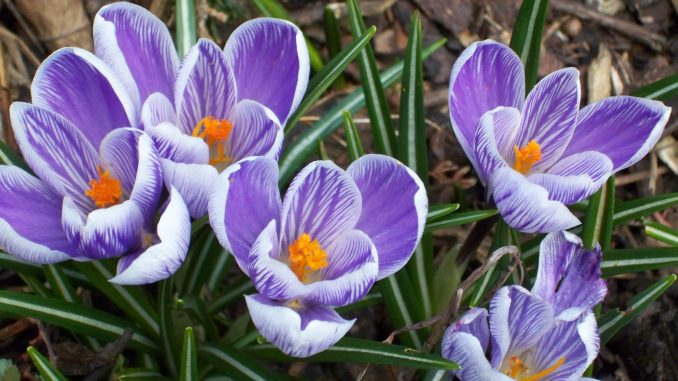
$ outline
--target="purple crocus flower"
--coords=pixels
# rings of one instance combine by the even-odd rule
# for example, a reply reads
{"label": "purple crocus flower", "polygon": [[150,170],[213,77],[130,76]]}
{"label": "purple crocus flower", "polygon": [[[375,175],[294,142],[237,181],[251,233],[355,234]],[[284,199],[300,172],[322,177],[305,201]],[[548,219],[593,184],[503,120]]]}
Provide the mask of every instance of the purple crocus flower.
{"label": "purple crocus flower", "polygon": [[306,357],[324,350],[338,341],[353,326],[354,320],[345,320],[331,308],[348,305],[362,298],[376,281],[397,272],[410,258],[423,232],[428,205],[425,189],[415,173],[394,159],[381,155],[367,155],[356,161],[345,171],[328,161],[317,161],[308,165],[295,177],[282,202],[278,186],[278,167],[276,161],[265,157],[247,158],[236,163],[224,171],[215,182],[209,205],[210,222],[220,243],[233,254],[240,268],[249,275],[259,293],[245,297],[252,320],[262,335],[288,355]]}
{"label": "purple crocus flower", "polygon": [[284,123],[299,104],[306,89],[309,75],[309,57],[302,33],[296,26],[284,20],[261,18],[246,22],[234,31],[223,50],[210,40],[202,39],[189,51],[180,66],[169,32],[163,23],[144,8],[126,3],[118,3],[102,8],[94,21],[96,52],[119,76],[130,79],[124,83],[132,98],[141,105],[140,125],[153,139],[160,153],[165,182],[168,187],[176,187],[185,199],[192,217],[197,218],[205,214],[212,182],[220,172],[232,163],[249,156],[265,156],[277,159],[281,149]]}
{"label": "purple crocus flower", "polygon": [[518,56],[506,46],[492,41],[482,41],[470,45],[455,63],[451,74],[449,94],[450,115],[454,133],[488,191],[492,196],[502,216],[509,225],[523,232],[552,232],[566,229],[581,223],[565,206],[581,201],[597,191],[609,176],[634,164],[647,154],[659,138],[670,114],[670,109],[659,102],[626,96],[610,97],[579,110],[580,91],[578,70],[571,68],[559,70],[542,79],[525,99],[524,68]]}
{"label": "purple crocus flower", "polygon": [[463,381],[509,380],[530,381],[571,381],[590,380],[581,376],[596,357],[599,350],[599,337],[596,320],[591,308],[602,300],[606,292],[605,282],[600,278],[601,250],[585,251],[577,237],[567,233],[550,233],[541,244],[540,263],[536,283],[531,293],[520,286],[508,286],[499,290],[491,300],[489,311],[483,308],[472,308],[447,330],[442,343],[442,356],[459,363],[463,368],[455,374]]}
{"label": "purple crocus flower", "polygon": [[64,48],[50,55],[39,68],[32,84],[32,104],[17,102],[10,107],[12,127],[24,158],[36,177],[16,167],[0,166],[0,191],[3,195],[0,205],[0,247],[20,259],[35,263],[53,263],[69,259],[88,260],[121,257],[116,277],[112,281],[123,284],[150,283],[167,277],[177,270],[186,256],[190,234],[190,219],[187,208],[180,194],[175,189],[170,189],[170,198],[157,224],[155,219],[163,185],[160,158],[151,138],[137,127],[140,113],[138,102],[126,87],[136,80],[116,71],[96,56],[79,48]]}

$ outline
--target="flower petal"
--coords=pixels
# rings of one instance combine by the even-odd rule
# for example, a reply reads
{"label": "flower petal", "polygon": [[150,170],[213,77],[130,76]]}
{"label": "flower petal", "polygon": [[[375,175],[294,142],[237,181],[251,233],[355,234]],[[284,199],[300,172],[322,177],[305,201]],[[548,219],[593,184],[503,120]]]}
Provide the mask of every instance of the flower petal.
{"label": "flower petal", "polygon": [[394,273],[405,265],[415,249],[422,234],[428,209],[428,201],[425,188],[416,174],[403,164],[394,159],[384,155],[365,155],[349,166],[347,172],[355,182],[362,197],[362,211],[356,228],[365,232],[376,247],[379,257],[379,280]]}
{"label": "flower petal", "polygon": [[499,107],[484,114],[480,120],[476,132],[474,140],[474,151],[476,162],[476,170],[480,179],[483,184],[487,184],[488,179],[497,169],[508,166],[502,153],[498,139],[506,140],[505,135],[510,131],[516,131],[520,123],[520,113],[516,108]]}
{"label": "flower petal", "polygon": [[179,128],[187,134],[191,135],[195,126],[205,117],[211,116],[217,119],[224,119],[228,117],[232,108],[236,103],[237,97],[236,84],[232,70],[228,63],[224,54],[218,46],[210,40],[200,39],[196,45],[188,52],[178,72],[175,90],[175,102]]}
{"label": "flower petal", "polygon": [[607,98],[585,107],[580,112],[577,126],[571,141],[563,156],[586,151],[597,151],[603,153],[611,159],[614,165],[614,173],[634,164],[647,154],[659,139],[671,113],[671,109],[664,106],[661,102],[626,96],[619,96]]}
{"label": "flower petal", "polygon": [[165,159],[178,163],[195,164],[208,164],[209,160],[209,148],[203,139],[184,134],[181,130],[171,123],[164,122],[149,128],[146,131],[153,140],[160,156]]}
{"label": "flower petal", "polygon": [[545,188],[549,194],[549,199],[561,202],[567,206],[587,198],[600,189],[612,173],[612,162],[606,155],[593,151],[588,151],[571,155],[566,158],[562,159],[549,169],[548,173],[538,173],[527,176],[529,181]]}
{"label": "flower petal", "polygon": [[131,99],[123,85],[109,67],[97,57],[85,50],[77,48],[62,48],[49,56],[37,70],[31,89],[33,105],[46,108],[70,121],[96,148],[109,131],[120,127],[137,127],[138,106]]}
{"label": "flower petal", "polygon": [[160,93],[152,93],[143,104],[141,111],[141,126],[143,130],[147,131],[153,127],[165,122],[174,124],[177,123],[177,118],[173,103],[164,95]]}
{"label": "flower petal", "polygon": [[315,161],[306,166],[294,179],[287,192],[283,201],[282,212],[282,244],[285,248],[304,233],[308,234],[324,248],[328,247],[344,234],[355,227],[361,213],[361,194],[355,183],[347,173],[330,161]]}
{"label": "flower petal", "polygon": [[0,165],[0,172],[0,232],[0,249],[26,262],[42,264],[59,262],[70,259],[72,255],[76,255],[76,248],[70,244],[61,226],[61,198],[43,182],[17,167]]}
{"label": "flower petal", "polygon": [[244,100],[239,102],[233,110],[231,117],[234,126],[232,135],[228,140],[230,155],[233,161],[237,161],[249,156],[266,156],[275,159],[279,156],[284,135],[282,127],[279,122],[277,116],[270,110],[257,102],[248,100]]}
{"label": "flower petal", "polygon": [[263,157],[255,157],[242,160],[228,167],[218,178],[214,183],[209,202],[209,213],[210,223],[219,241],[224,248],[232,253],[240,267],[243,271],[248,272],[250,249],[261,233],[271,220],[279,221],[282,207],[280,194],[278,186],[278,166],[274,160]]}
{"label": "flower petal", "polygon": [[93,29],[94,33],[94,44],[96,53],[123,81],[130,95],[137,100],[137,104],[142,104],[153,92],[160,92],[171,100],[173,96],[173,86],[179,65],[179,59],[167,26],[151,12],[140,6],[125,2],[119,2],[102,7],[95,17]]}
{"label": "flower petal", "polygon": [[580,224],[579,220],[560,202],[550,200],[548,192],[545,188],[530,182],[522,175],[510,168],[500,168],[490,177],[488,189],[492,194],[500,214],[508,225],[522,232],[532,233],[537,232],[550,232],[564,230]]}
{"label": "flower petal", "polygon": [[157,227],[158,242],[137,255],[123,257],[119,262],[116,276],[109,282],[126,285],[133,285],[153,283],[169,277],[179,269],[185,260],[188,250],[191,232],[191,225],[188,210],[179,193],[176,189],[172,189],[167,207],[160,218]]}
{"label": "flower petal", "polygon": [[446,352],[450,351],[449,343],[451,335],[458,332],[463,332],[473,335],[479,343],[484,354],[487,350],[490,336],[488,321],[488,311],[484,308],[473,308],[468,311],[457,321],[448,328],[442,342],[443,356],[447,357]]}
{"label": "flower petal", "polygon": [[513,379],[495,370],[490,364],[485,356],[485,352],[482,348],[478,338],[466,332],[454,332],[443,339],[441,350],[443,357],[455,362],[461,366],[460,370],[456,372],[457,377],[464,381],[513,381]]}
{"label": "flower petal", "polygon": [[308,357],[325,350],[334,344],[345,335],[352,326],[356,320],[345,320],[333,310],[322,306],[310,306],[299,309],[290,308],[279,302],[271,300],[259,294],[245,296],[245,297],[253,323],[264,337],[286,354],[297,357]]}
{"label": "flower petal", "polygon": [[188,208],[190,214],[192,218],[197,219],[205,215],[208,210],[209,197],[212,189],[213,184],[217,178],[218,174],[216,170],[213,166],[205,164],[192,164],[176,163],[170,160],[165,159],[161,159],[162,168],[165,184],[168,189],[176,188],[182,196]]}
{"label": "flower petal", "polygon": [[238,88],[238,100],[249,99],[259,102],[274,112],[282,125],[299,104],[306,90],[310,71],[309,56],[303,34],[294,24],[283,20],[268,18],[258,18],[244,23],[233,32],[227,42],[224,51],[229,63],[233,68]]}
{"label": "flower petal", "polygon": [[355,230],[346,234],[336,243],[327,249],[327,255],[328,267],[310,275],[311,280],[316,277],[320,280],[305,285],[309,292],[303,299],[308,303],[314,305],[343,306],[356,302],[368,292],[377,278],[379,267],[377,250],[366,234],[358,230]]}
{"label": "flower petal", "polygon": [[89,187],[89,181],[98,178],[97,165],[99,161],[95,149],[77,128],[60,116],[53,112],[27,103],[15,102],[10,107],[11,120],[16,139],[27,162],[33,171],[61,196],[70,195],[82,209],[90,210],[95,205],[84,193]]}
{"label": "flower petal", "polygon": [[514,144],[520,147],[525,146],[529,141],[534,140],[540,145],[542,159],[533,166],[532,170],[536,172],[542,171],[548,168],[560,158],[571,138],[575,129],[580,98],[579,71],[573,67],[559,70],[548,75],[539,82],[527,97],[523,112],[523,116],[517,139]]}
{"label": "flower petal", "polygon": [[508,46],[489,40],[472,43],[456,61],[452,70],[449,89],[449,103],[451,120],[454,132],[460,144],[472,163],[475,163],[474,151],[472,146],[476,128],[480,119],[485,112],[492,110],[499,106],[512,107],[522,111],[525,93],[523,66],[518,56]]}
{"label": "flower petal", "polygon": [[509,286],[499,289],[490,302],[489,321],[492,344],[491,362],[494,368],[499,368],[503,359],[509,354],[514,354],[518,355],[527,350],[533,348],[544,333],[551,329],[554,319],[553,311],[550,305],[541,299],[532,295],[526,290],[520,286]]}
{"label": "flower petal", "polygon": [[585,250],[580,238],[568,232],[560,232],[547,235],[541,243],[537,277],[531,293],[554,305],[555,314],[559,315],[564,311],[573,308],[578,311],[591,309],[602,301],[607,291],[606,283],[601,277],[600,265],[602,258],[602,253],[599,247],[593,250]]}

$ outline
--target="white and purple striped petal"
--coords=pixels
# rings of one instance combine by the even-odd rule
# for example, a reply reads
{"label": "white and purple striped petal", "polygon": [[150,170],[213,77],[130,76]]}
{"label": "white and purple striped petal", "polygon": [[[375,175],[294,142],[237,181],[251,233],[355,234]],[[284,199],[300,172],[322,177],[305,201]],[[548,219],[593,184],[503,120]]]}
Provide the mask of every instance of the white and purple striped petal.
{"label": "white and purple striped petal", "polygon": [[166,159],[161,159],[162,169],[165,184],[168,189],[176,188],[182,196],[188,208],[192,218],[197,219],[205,215],[208,211],[209,198],[212,190],[213,185],[217,178],[218,174],[217,170],[213,166],[202,164],[189,164],[179,163]]}
{"label": "white and purple striped petal", "polygon": [[269,109],[257,102],[249,100],[242,100],[235,106],[229,119],[232,121],[234,128],[231,136],[227,141],[229,155],[234,162],[250,156],[265,156],[277,160],[281,150],[284,135],[282,127],[276,115]]}
{"label": "white and purple striped petal", "polygon": [[152,139],[160,156],[164,159],[168,159],[176,163],[193,164],[202,164],[207,165],[209,161],[209,148],[203,139],[187,135],[177,128],[174,124],[164,122],[144,130]]}
{"label": "white and purple striped petal", "polygon": [[[517,109],[504,107],[499,107],[484,114],[480,120],[475,134],[473,147],[477,166],[476,169],[479,178],[483,184],[487,184],[491,175],[496,172],[499,168],[508,167],[505,154],[502,154],[502,145],[506,145],[506,136],[517,130],[520,125],[520,113]],[[500,140],[505,141],[500,144]]]}
{"label": "white and purple striped petal", "polygon": [[495,369],[486,358],[484,349],[476,336],[466,332],[461,331],[459,332],[452,332],[444,337],[441,350],[443,357],[455,362],[461,366],[461,369],[455,372],[456,376],[463,381],[513,381],[513,379],[503,374]]}
{"label": "white and purple striped petal", "polygon": [[177,123],[177,118],[173,103],[163,94],[157,92],[150,95],[142,105],[140,119],[140,123],[143,130],[147,131],[153,127],[165,122],[175,124]]}

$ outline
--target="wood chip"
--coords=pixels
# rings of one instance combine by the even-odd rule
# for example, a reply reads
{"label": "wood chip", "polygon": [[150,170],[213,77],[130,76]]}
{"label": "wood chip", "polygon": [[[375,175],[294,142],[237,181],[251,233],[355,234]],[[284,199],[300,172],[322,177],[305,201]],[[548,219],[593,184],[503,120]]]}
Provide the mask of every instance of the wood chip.
{"label": "wood chip", "polygon": [[612,66],[612,59],[610,51],[604,43],[599,44],[599,53],[591,63],[588,69],[587,76],[588,102],[592,103],[607,97],[611,96],[612,88],[611,72]]}

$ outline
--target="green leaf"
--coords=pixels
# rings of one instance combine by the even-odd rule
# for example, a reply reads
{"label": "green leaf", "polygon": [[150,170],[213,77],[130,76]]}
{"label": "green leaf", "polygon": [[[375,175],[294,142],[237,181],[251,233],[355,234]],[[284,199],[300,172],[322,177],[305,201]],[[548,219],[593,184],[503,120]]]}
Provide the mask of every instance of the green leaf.
{"label": "green leaf", "polygon": [[241,350],[218,344],[206,344],[200,347],[199,352],[201,355],[201,359],[209,361],[209,363],[219,369],[224,370],[229,372],[229,376],[235,379],[244,381],[248,380],[257,381],[271,381],[280,379],[280,377],[262,366],[253,359]]}
{"label": "green leaf", "polygon": [[48,360],[39,353],[36,349],[30,346],[26,349],[28,354],[35,365],[42,378],[48,381],[68,381],[57,369],[52,366]]}
{"label": "green leaf", "polygon": [[[425,319],[420,309],[413,309],[409,308],[410,302],[416,299],[411,281],[406,271],[400,271],[390,276],[385,278],[378,282],[378,286],[389,313],[389,317],[394,327],[402,327],[414,324]],[[423,339],[417,331],[408,331],[399,336],[403,343],[411,347],[420,348],[423,344]]]}
{"label": "green leaf", "polygon": [[654,247],[652,248],[643,248],[621,249],[605,251],[601,265],[602,275],[606,278],[621,274],[632,273],[673,267],[678,266],[678,248],[662,248]]}
{"label": "green leaf", "polygon": [[662,224],[651,221],[644,221],[646,235],[660,241],[675,247],[678,246],[678,231]]}
{"label": "green leaf", "polygon": [[431,206],[430,204],[426,222],[430,223],[450,214],[454,212],[460,208],[460,204],[436,204]]}
{"label": "green leaf", "polygon": [[[455,363],[444,358],[437,354],[423,353],[410,348],[368,340],[351,338],[343,338],[337,344],[318,354],[305,359],[303,361],[316,362],[347,363],[361,363],[387,365],[420,369],[435,369],[456,370],[460,367]],[[247,352],[257,357],[277,361],[291,362],[297,359],[285,355],[271,344],[263,344],[245,348]]]}
{"label": "green leaf", "polygon": [[[323,139],[328,136],[340,126],[343,120],[343,112],[348,111],[354,113],[361,109],[365,104],[365,97],[362,89],[358,89],[342,99],[323,116],[320,120],[315,123],[313,127],[302,134],[294,141],[287,143],[279,164],[280,170],[280,185],[286,185],[295,173],[315,151],[317,141]],[[381,73],[380,79],[383,86],[388,87],[394,84],[402,74],[403,67],[403,63],[400,62]],[[423,54],[424,58],[428,57],[444,45],[445,40],[441,39],[424,50]]]}
{"label": "green leaf", "polygon": [[[367,45],[358,58],[360,73],[360,77],[363,90],[366,95],[366,104],[371,124],[376,152],[384,154],[394,157],[397,149],[395,132],[392,125],[389,106],[385,96],[384,87],[379,79],[379,74],[372,46]],[[348,4],[349,22],[354,39],[363,34],[366,29],[357,0],[348,0]]]}
{"label": "green leaf", "polygon": [[[253,0],[254,4],[264,16],[282,19],[293,22],[291,17],[280,2],[276,0]],[[323,69],[324,65],[321,54],[320,54],[311,41],[311,40],[305,37],[307,48],[309,55],[311,67],[317,72]]]}
{"label": "green leaf", "polygon": [[638,199],[618,204],[615,208],[614,221],[613,225],[615,226],[638,219],[645,217],[655,212],[664,210],[672,207],[678,205],[678,193],[670,193],[666,194]]}
{"label": "green leaf", "polygon": [[215,300],[211,301],[208,307],[209,314],[212,315],[218,313],[222,309],[227,306],[231,303],[241,298],[243,294],[249,293],[255,289],[251,281],[247,278],[243,278],[243,280],[239,283],[234,284],[229,287],[228,291],[220,295]]}
{"label": "green leaf", "polygon": [[664,101],[668,100],[678,95],[678,74],[675,74],[662,79],[640,89],[635,91],[632,95],[645,98],[647,99]]}
{"label": "green leaf", "polygon": [[[335,14],[330,7],[326,6],[323,13],[323,24],[325,35],[325,42],[328,52],[329,59],[332,59],[340,53],[342,44],[341,41],[341,30]],[[341,75],[335,80],[334,84],[336,88],[341,89],[345,86],[345,79],[343,75]]]}
{"label": "green leaf", "polygon": [[121,381],[171,381],[171,379],[166,377],[159,373],[155,371],[143,368],[128,368],[116,374],[116,380]]}
{"label": "green leaf", "polygon": [[27,165],[23,159],[13,150],[8,146],[6,142],[0,139],[0,163],[8,165],[14,165],[20,167],[26,171],[31,172],[30,168]]}
{"label": "green leaf", "polygon": [[161,335],[160,340],[162,348],[162,354],[167,368],[175,379],[178,373],[177,364],[179,359],[174,323],[171,312],[174,304],[173,283],[173,276],[159,282],[158,293],[158,309],[159,323]]}
{"label": "green leaf", "polygon": [[148,295],[142,287],[136,286],[123,286],[109,282],[108,279],[113,278],[114,274],[108,266],[102,261],[90,261],[88,262],[74,262],[75,267],[82,272],[96,289],[101,292],[121,309],[125,314],[136,322],[150,335],[156,338],[160,338],[160,328],[158,324],[158,317]]}
{"label": "green leaf", "polygon": [[373,290],[358,301],[354,303],[344,306],[335,308],[336,312],[341,315],[347,314],[352,312],[362,310],[368,307],[374,306],[378,305],[383,302],[383,298],[381,294]]}
{"label": "green leaf", "polygon": [[376,31],[376,27],[371,27],[359,36],[338,55],[331,60],[324,68],[311,78],[305,95],[298,107],[288,120],[285,126],[285,133],[288,133],[297,123],[301,117],[316,101],[344,70],[347,65],[353,61],[358,54],[366,47]]}
{"label": "green leaf", "polygon": [[425,232],[431,232],[448,228],[450,227],[468,224],[489,218],[497,214],[497,209],[489,209],[487,210],[481,210],[466,212],[462,212],[437,219],[433,222],[426,225]]}
{"label": "green leaf", "polygon": [[614,176],[610,176],[605,185],[597,192],[589,198],[588,210],[583,223],[583,228],[582,239],[584,247],[590,250],[594,248],[598,242],[603,250],[607,250],[610,246],[611,242],[615,200],[615,183]]}
{"label": "green leaf", "polygon": [[180,288],[182,295],[191,295],[199,293],[202,287],[208,278],[210,273],[214,271],[214,264],[219,256],[229,256],[220,244],[215,235],[210,229],[205,234],[198,239],[192,240],[192,242],[188,257],[188,262],[184,267],[186,268],[184,277]]}
{"label": "green leaf", "polygon": [[184,57],[184,56],[197,41],[196,34],[196,27],[195,4],[195,0],[176,0],[176,41],[178,53],[180,58]]}
{"label": "green leaf", "polygon": [[0,359],[0,381],[20,381],[21,375],[17,367],[10,360],[6,359]]}
{"label": "green leaf", "polygon": [[92,336],[107,341],[113,341],[123,334],[126,328],[131,328],[134,333],[129,343],[129,347],[135,350],[157,353],[159,349],[155,341],[136,328],[133,323],[93,308],[89,308],[57,299],[42,297],[16,292],[0,290],[0,313],[5,313],[14,316],[29,317],[43,321],[47,323],[62,327],[70,331]]}
{"label": "green leaf", "polygon": [[344,129],[345,137],[347,144],[347,148],[349,159],[352,162],[356,160],[365,154],[363,146],[357,129],[350,112],[344,110],[343,114],[344,120]]}
{"label": "green leaf", "polygon": [[186,327],[185,332],[181,362],[180,381],[198,381],[198,371],[196,347],[195,337],[194,336],[192,327]]}
{"label": "green leaf", "polygon": [[673,274],[655,283],[634,297],[630,300],[625,311],[616,310],[610,311],[598,319],[598,326],[599,324],[601,346],[605,345],[618,331],[632,321],[635,317],[646,309],[653,302],[661,296],[676,280],[677,276]]}
{"label": "green leaf", "polygon": [[520,58],[525,67],[526,91],[529,92],[536,83],[539,64],[542,33],[548,6],[548,0],[524,0],[520,8],[513,30],[510,46]]}

